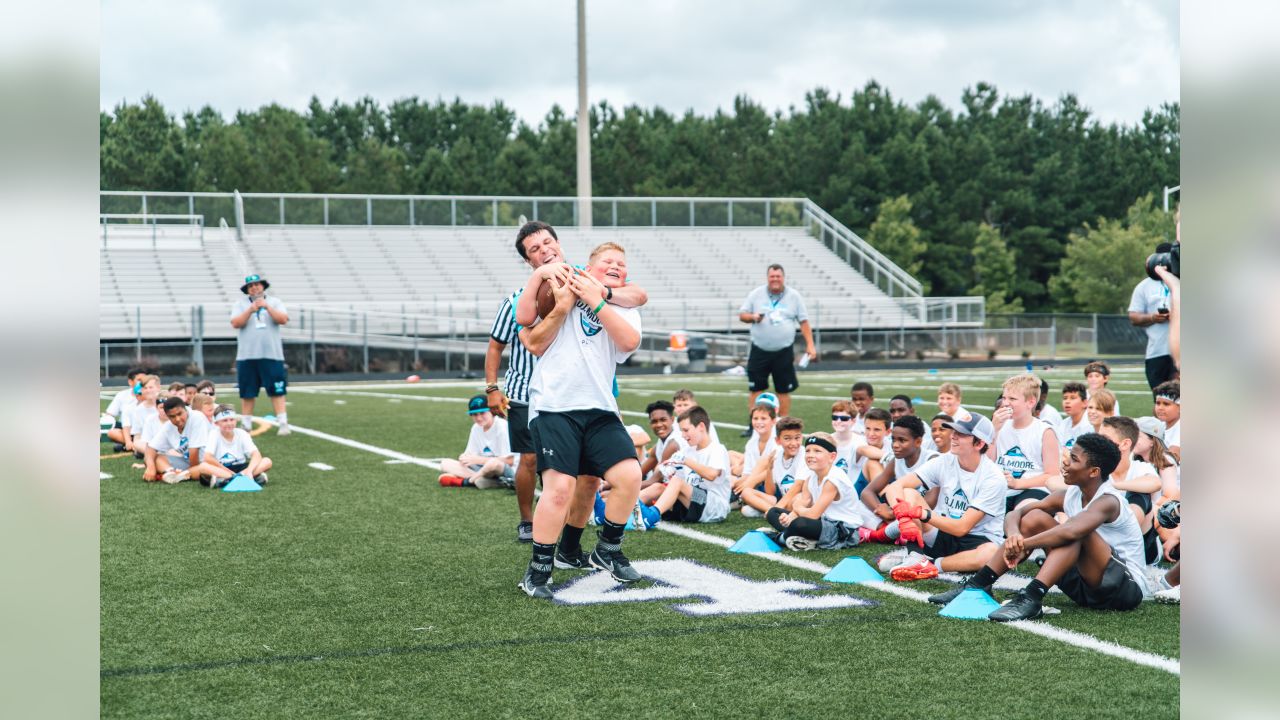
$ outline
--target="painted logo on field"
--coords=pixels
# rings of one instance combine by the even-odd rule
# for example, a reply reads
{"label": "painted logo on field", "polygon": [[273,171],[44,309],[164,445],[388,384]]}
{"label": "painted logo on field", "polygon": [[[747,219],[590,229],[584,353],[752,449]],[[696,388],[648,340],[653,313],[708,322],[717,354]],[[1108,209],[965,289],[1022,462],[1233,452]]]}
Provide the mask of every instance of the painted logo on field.
{"label": "painted logo on field", "polygon": [[577,307],[582,311],[579,315],[580,325],[582,330],[587,337],[593,337],[601,331],[602,326],[596,314],[581,301],[577,301]]}
{"label": "painted logo on field", "polygon": [[1014,446],[999,458],[998,464],[1005,470],[1009,472],[1015,479],[1019,479],[1028,471],[1037,469],[1036,463],[1027,458],[1019,446]]}
{"label": "painted logo on field", "polygon": [[756,581],[686,559],[638,560],[632,566],[653,584],[647,587],[620,585],[604,572],[597,572],[569,582],[553,591],[556,603],[572,605],[683,600],[670,605],[673,609],[691,616],[701,616],[788,611],[807,611],[847,607],[870,607],[874,602],[844,594],[810,595],[796,594],[821,589],[816,583],[792,580]]}

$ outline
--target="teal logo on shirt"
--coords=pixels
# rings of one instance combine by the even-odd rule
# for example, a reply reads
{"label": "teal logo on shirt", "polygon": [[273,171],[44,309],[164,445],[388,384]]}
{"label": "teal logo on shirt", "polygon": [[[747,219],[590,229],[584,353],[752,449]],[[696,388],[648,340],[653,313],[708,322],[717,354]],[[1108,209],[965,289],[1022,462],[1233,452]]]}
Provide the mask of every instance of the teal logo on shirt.
{"label": "teal logo on shirt", "polygon": [[951,495],[945,498],[944,502],[948,516],[953,519],[960,519],[969,507],[969,500],[966,493],[958,487]]}
{"label": "teal logo on shirt", "polygon": [[999,460],[999,464],[1011,474],[1015,479],[1019,479],[1029,470],[1035,470],[1035,464],[1027,458],[1018,445],[1009,449]]}
{"label": "teal logo on shirt", "polygon": [[602,329],[602,325],[596,315],[580,301],[578,301],[578,307],[583,311],[579,316],[581,328],[584,333],[587,337],[592,337],[598,334]]}

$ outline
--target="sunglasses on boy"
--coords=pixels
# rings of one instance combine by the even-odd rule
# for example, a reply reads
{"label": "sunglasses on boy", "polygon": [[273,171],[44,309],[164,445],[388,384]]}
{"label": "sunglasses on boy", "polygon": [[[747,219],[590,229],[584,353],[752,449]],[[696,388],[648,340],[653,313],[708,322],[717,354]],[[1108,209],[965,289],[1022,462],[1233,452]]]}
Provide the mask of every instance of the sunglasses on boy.
{"label": "sunglasses on boy", "polygon": [[845,415],[833,414],[830,419],[834,422],[848,422],[853,420],[853,417],[850,415]]}

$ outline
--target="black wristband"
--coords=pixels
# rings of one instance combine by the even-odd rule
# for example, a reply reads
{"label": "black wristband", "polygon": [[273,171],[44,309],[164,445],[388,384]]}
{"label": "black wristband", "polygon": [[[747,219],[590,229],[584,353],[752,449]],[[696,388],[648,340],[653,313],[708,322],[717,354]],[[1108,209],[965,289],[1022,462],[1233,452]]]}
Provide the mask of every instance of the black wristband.
{"label": "black wristband", "polygon": [[926,508],[924,511],[925,515],[921,518],[922,524],[928,524],[932,516],[932,511]]}
{"label": "black wristband", "polygon": [[606,295],[605,299],[608,301],[612,301],[613,293],[612,288],[606,288]]}

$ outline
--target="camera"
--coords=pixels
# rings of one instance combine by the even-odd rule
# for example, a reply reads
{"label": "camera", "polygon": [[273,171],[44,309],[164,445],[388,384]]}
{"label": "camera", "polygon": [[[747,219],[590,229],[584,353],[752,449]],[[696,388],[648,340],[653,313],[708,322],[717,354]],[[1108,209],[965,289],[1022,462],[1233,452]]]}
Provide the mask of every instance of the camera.
{"label": "camera", "polygon": [[1176,277],[1180,277],[1180,242],[1174,242],[1166,253],[1158,250],[1146,259],[1145,267],[1147,275],[1152,279],[1159,281],[1159,276],[1154,272],[1156,267],[1165,267]]}
{"label": "camera", "polygon": [[1157,522],[1162,527],[1166,529],[1172,529],[1180,525],[1180,501],[1176,500],[1172,500],[1161,506],[1156,515]]}

